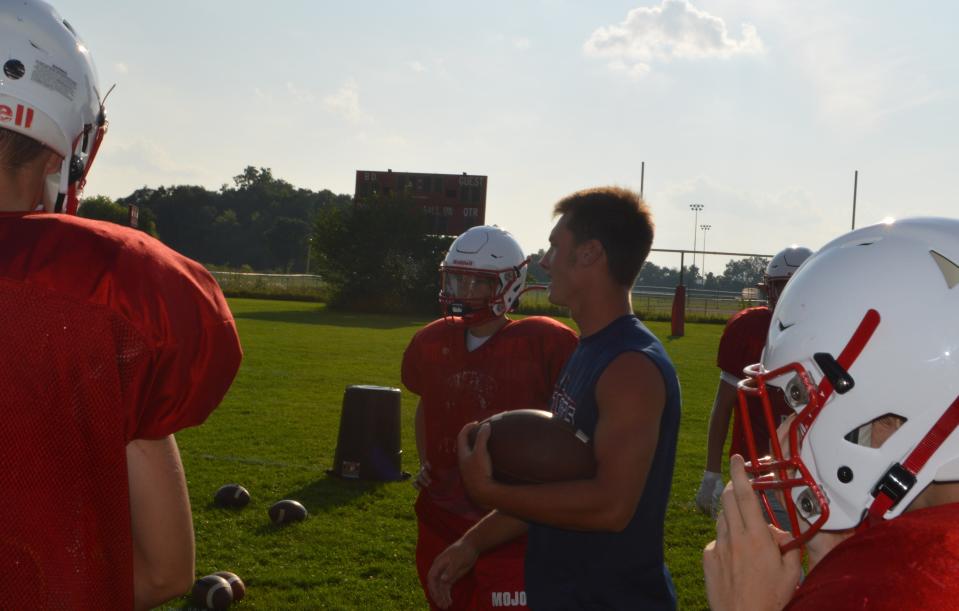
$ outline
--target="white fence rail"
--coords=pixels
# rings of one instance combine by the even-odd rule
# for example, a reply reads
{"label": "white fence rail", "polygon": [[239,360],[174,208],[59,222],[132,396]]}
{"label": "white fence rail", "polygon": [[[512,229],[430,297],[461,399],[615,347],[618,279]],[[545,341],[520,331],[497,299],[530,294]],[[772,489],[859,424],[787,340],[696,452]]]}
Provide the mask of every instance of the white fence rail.
{"label": "white fence rail", "polygon": [[[237,296],[257,296],[296,299],[323,300],[327,296],[325,284],[321,276],[305,274],[272,274],[244,272],[210,271],[225,294]],[[706,290],[687,287],[686,314],[714,318],[729,317],[743,307],[765,303],[756,291],[747,289],[741,292]],[[670,315],[675,287],[635,286],[632,295],[634,310],[645,314]],[[534,291],[523,296],[521,302],[534,310],[540,307],[550,308],[545,291]]]}
{"label": "white fence rail", "polygon": [[274,296],[279,297],[322,299],[325,295],[325,284],[320,276],[305,274],[271,274],[244,272],[216,271],[210,271],[225,294]]}

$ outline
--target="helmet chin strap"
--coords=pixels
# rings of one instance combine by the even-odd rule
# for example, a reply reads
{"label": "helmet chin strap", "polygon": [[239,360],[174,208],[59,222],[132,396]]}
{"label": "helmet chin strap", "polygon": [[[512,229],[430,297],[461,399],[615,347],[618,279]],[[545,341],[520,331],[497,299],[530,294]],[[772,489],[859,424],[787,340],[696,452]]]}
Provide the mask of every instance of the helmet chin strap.
{"label": "helmet chin strap", "polygon": [[882,521],[884,514],[899,503],[915,485],[919,473],[931,457],[959,425],[959,397],[957,397],[909,455],[902,463],[895,463],[883,476],[872,491],[875,500],[868,509],[867,519],[863,521],[861,528]]}
{"label": "helmet chin strap", "polygon": [[105,99],[114,90],[115,84],[107,93],[100,105],[100,110],[95,125],[88,124],[80,135],[78,135],[73,144],[73,153],[63,159],[59,173],[48,176],[46,183],[43,204],[48,211],[76,214],[79,206],[79,198],[86,184],[86,178],[97,154],[108,127],[104,109]]}

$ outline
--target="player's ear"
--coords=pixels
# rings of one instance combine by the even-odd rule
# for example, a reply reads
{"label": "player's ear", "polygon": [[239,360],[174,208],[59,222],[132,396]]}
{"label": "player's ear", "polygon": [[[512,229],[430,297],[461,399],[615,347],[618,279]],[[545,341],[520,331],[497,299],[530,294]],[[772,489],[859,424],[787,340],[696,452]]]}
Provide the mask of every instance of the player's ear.
{"label": "player's ear", "polygon": [[59,154],[49,149],[47,152],[48,157],[45,162],[44,171],[44,175],[49,175],[60,171],[62,165],[63,159]]}
{"label": "player's ear", "polygon": [[586,241],[579,245],[578,252],[580,262],[585,265],[591,265],[600,259],[604,251],[601,243],[597,239],[592,239]]}

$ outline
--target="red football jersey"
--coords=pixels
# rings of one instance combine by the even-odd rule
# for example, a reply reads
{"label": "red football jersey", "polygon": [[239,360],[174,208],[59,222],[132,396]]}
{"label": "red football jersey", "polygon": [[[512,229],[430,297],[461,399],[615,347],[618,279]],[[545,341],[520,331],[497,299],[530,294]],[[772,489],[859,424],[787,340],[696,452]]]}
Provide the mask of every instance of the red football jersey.
{"label": "red football jersey", "polygon": [[869,527],[839,544],[809,573],[785,609],[790,611],[835,609],[839,610],[866,609],[873,611],[901,611],[906,609],[949,610],[959,607],[959,502],[907,512],[896,518]]}
{"label": "red football jersey", "polygon": [[80,609],[132,608],[133,604],[132,543],[125,447],[134,438],[156,439],[201,422],[218,405],[238,369],[241,353],[232,316],[216,283],[204,269],[141,232],[103,222],[45,213],[0,213],[0,339],[0,410],[0,488],[4,496],[0,509],[0,600],[9,608]]}
{"label": "red football jersey", "polygon": [[431,466],[432,483],[424,490],[432,504],[474,521],[486,513],[467,499],[458,471],[456,451],[456,436],[466,423],[481,420],[503,411],[527,408],[547,410],[554,384],[563,365],[576,346],[577,338],[574,332],[564,325],[546,317],[531,317],[509,322],[481,346],[472,352],[467,351],[465,339],[466,327],[459,319],[435,321],[417,332],[404,353],[402,375],[404,386],[421,397],[425,426],[426,456]]}
{"label": "red football jersey", "polygon": [[[748,366],[760,361],[772,318],[772,311],[764,305],[741,310],[727,323],[720,341],[716,363],[723,372],[739,380],[744,378],[743,369]],[[758,397],[749,397],[750,420],[759,455],[763,456],[769,449],[770,435]],[[734,409],[733,428],[730,450],[730,455],[739,453],[748,459],[744,428],[737,404]],[[792,413],[780,396],[772,394],[774,413],[774,421],[777,425]]]}

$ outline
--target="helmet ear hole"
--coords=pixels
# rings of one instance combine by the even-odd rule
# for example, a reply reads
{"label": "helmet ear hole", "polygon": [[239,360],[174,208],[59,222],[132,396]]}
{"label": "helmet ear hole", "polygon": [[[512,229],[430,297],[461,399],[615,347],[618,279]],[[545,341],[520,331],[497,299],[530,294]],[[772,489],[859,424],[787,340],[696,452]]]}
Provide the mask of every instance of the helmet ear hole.
{"label": "helmet ear hole", "polygon": [[875,449],[881,448],[908,419],[903,416],[890,412],[854,428],[843,436],[845,440],[858,445]]}

